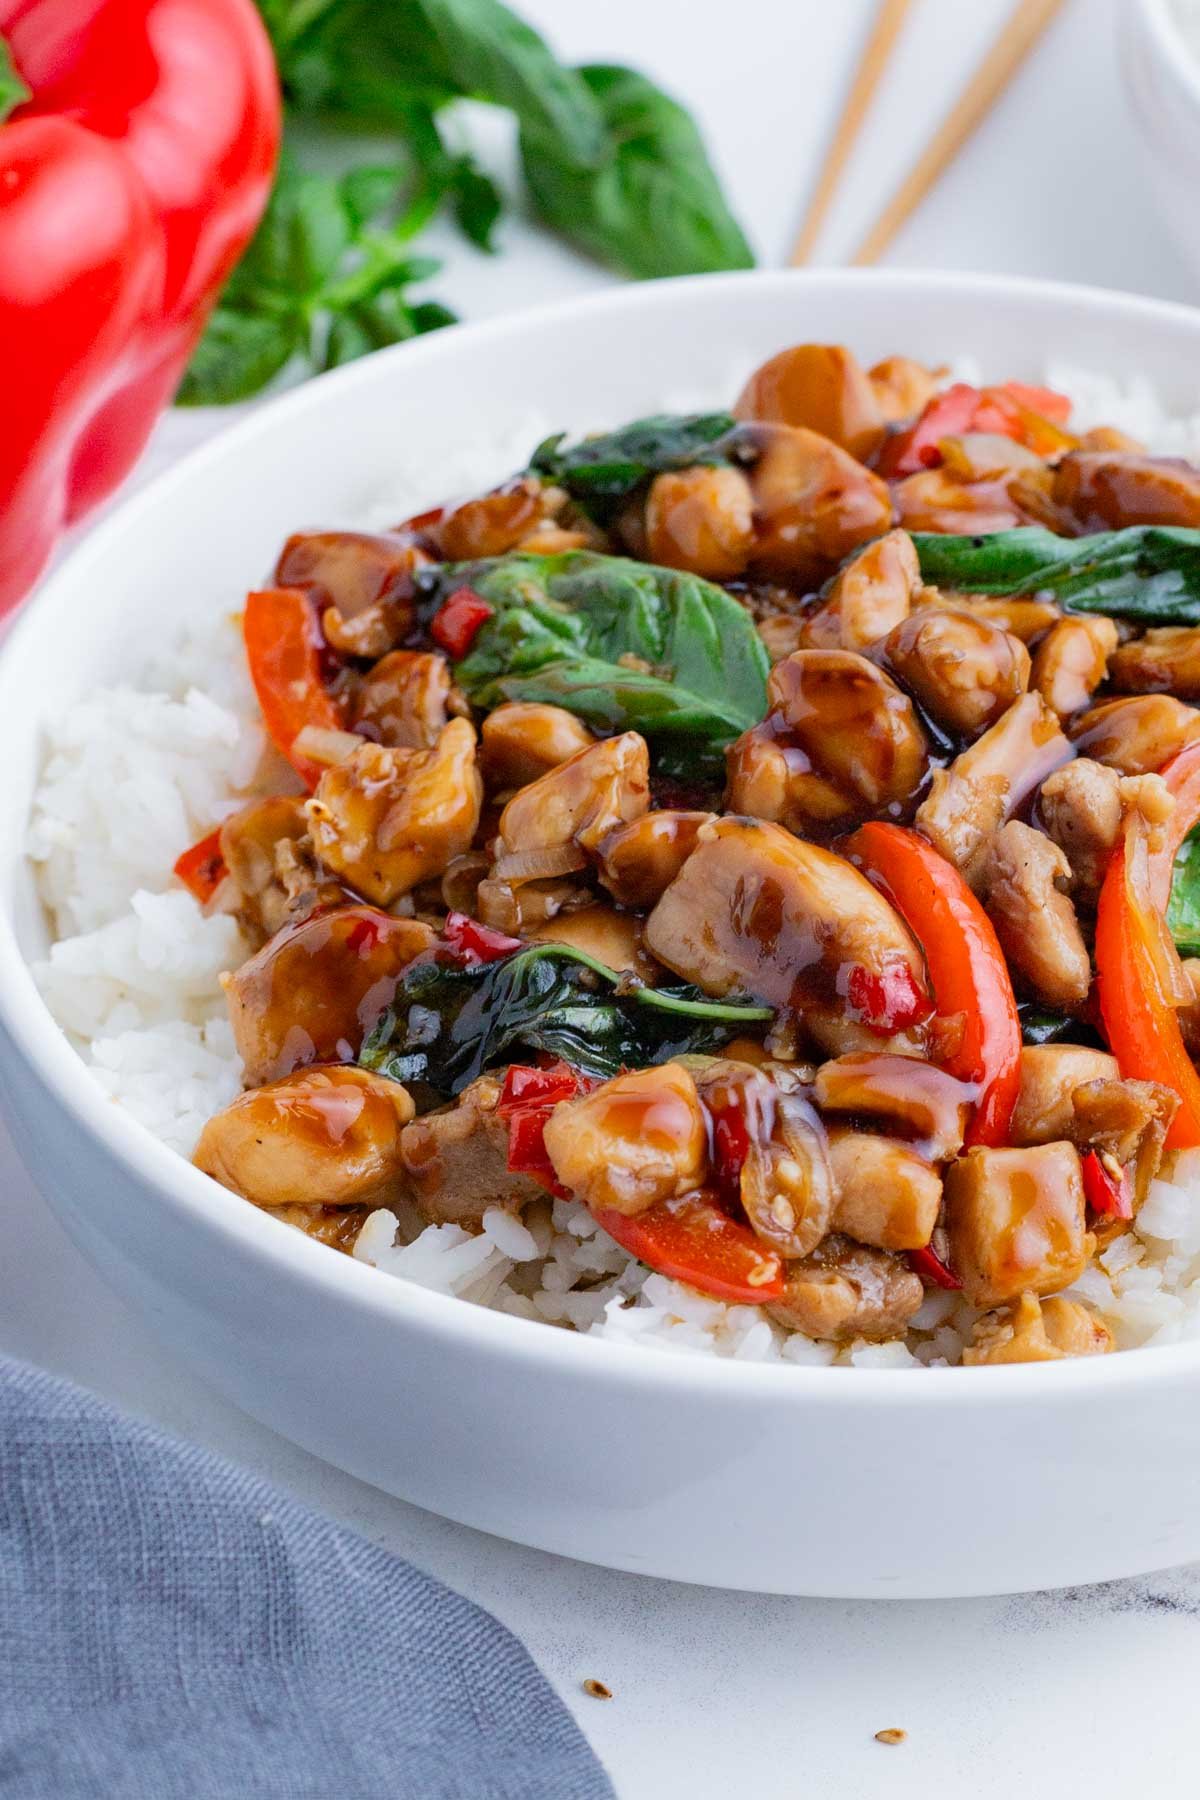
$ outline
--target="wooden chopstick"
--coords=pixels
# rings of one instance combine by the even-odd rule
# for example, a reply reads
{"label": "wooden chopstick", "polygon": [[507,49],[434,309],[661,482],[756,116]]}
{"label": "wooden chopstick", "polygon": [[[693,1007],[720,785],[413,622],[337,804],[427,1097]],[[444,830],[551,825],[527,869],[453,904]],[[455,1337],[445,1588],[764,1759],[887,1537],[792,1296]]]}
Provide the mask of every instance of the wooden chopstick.
{"label": "wooden chopstick", "polygon": [[791,266],[799,266],[807,262],[819,234],[834,194],[870,106],[876,89],[889,61],[912,0],[880,0],[870,36],[866,44],[812,193],[807,212],[789,258]]}
{"label": "wooden chopstick", "polygon": [[851,258],[852,264],[865,265],[876,261],[996,102],[1063,4],[1063,0],[1018,0],[1011,14],[978,66],[961,95],[931,139],[906,179],[899,185]]}

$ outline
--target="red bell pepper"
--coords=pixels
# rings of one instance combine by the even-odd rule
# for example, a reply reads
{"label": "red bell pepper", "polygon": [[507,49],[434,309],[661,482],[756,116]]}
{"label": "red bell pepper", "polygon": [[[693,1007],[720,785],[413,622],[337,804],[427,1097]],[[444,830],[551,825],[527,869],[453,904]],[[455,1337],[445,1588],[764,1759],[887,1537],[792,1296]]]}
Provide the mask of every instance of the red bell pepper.
{"label": "red bell pepper", "polygon": [[5,373],[0,459],[0,611],[16,602],[38,576],[61,529],[111,491],[132,465],[182,373],[218,290],[253,232],[269,194],[279,135],[279,87],[268,40],[252,0],[0,0],[0,36],[29,95],[0,126],[0,363]]}
{"label": "red bell pepper", "polygon": [[958,382],[933,397],[913,424],[886,439],[878,460],[879,472],[894,480],[936,466],[942,461],[941,440],[971,432],[983,432],[1010,437],[1043,456],[1075,443],[1064,430],[1072,408],[1068,398],[1048,389],[1010,382],[982,389]]}
{"label": "red bell pepper", "polygon": [[243,634],[250,673],[269,737],[312,791],[324,773],[322,766],[295,752],[295,741],[306,726],[338,731],[344,728],[343,716],[323,679],[323,646],[315,598],[307,591],[293,586],[251,592],[247,597],[243,619]]}
{"label": "red bell pepper", "polygon": [[867,822],[847,841],[843,851],[893,903],[923,949],[939,1016],[961,1016],[962,1032],[957,1047],[942,1060],[948,1072],[977,1086],[978,1096],[965,1144],[997,1146],[1005,1141],[1017,1096],[1022,1038],[1010,976],[991,922],[957,871],[919,833],[883,822]]}
{"label": "red bell pepper", "polygon": [[521,941],[486,926],[462,912],[451,912],[447,915],[442,932],[443,941],[453,960],[463,967],[471,967],[504,959],[522,947]]}
{"label": "red bell pepper", "polygon": [[228,873],[222,852],[219,827],[182,853],[173,866],[174,873],[202,905],[209,901]]}
{"label": "red bell pepper", "polygon": [[431,636],[441,649],[456,660],[465,656],[486,620],[493,616],[494,608],[469,587],[463,586],[450,595],[434,616],[430,626]]}
{"label": "red bell pepper", "polygon": [[1168,1149],[1200,1146],[1200,1077],[1186,1049],[1178,1019],[1178,1007],[1192,997],[1166,926],[1165,914],[1170,895],[1175,856],[1188,833],[1200,820],[1200,744],[1190,744],[1162,768],[1161,775],[1175,799],[1174,812],[1152,841],[1133,826],[1109,862],[1098,905],[1095,944],[1100,1010],[1104,1032],[1124,1078],[1160,1082],[1178,1094],[1181,1103],[1166,1137]]}
{"label": "red bell pepper", "polygon": [[906,1256],[910,1268],[927,1283],[951,1291],[961,1290],[963,1284],[961,1280],[929,1245],[908,1250]]}
{"label": "red bell pepper", "polygon": [[622,1248],[660,1273],[719,1298],[736,1303],[759,1305],[780,1299],[785,1288],[782,1259],[762,1243],[749,1227],[736,1221],[703,1192],[696,1192],[652,1206],[649,1210],[632,1217],[607,1209],[592,1209],[597,1222]]}
{"label": "red bell pepper", "polygon": [[1129,1221],[1134,1215],[1132,1178],[1128,1168],[1113,1170],[1097,1152],[1089,1150],[1082,1159],[1082,1174],[1085,1197],[1092,1211],[1100,1215]]}

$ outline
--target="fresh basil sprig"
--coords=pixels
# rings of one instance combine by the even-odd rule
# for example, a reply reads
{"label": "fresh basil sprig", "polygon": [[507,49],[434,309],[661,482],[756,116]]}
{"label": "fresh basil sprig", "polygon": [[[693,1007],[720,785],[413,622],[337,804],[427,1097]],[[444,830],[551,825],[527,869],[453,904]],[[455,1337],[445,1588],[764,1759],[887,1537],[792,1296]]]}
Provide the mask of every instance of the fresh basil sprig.
{"label": "fresh basil sprig", "polygon": [[548,438],[536,448],[530,460],[530,470],[560,486],[585,507],[591,516],[604,524],[623,500],[655,475],[700,464],[719,465],[731,460],[722,440],[737,429],[737,421],[725,412],[700,414],[649,416],[612,431],[565,444],[565,432]]}
{"label": "fresh basil sprig", "polygon": [[1150,625],[1200,625],[1200,529],[1136,526],[1069,540],[1037,526],[975,536],[914,533],[923,578],[931,584],[967,592],[992,595],[1046,593],[1071,611],[1104,613]]}
{"label": "fresh basil sprig", "polygon": [[660,772],[681,778],[721,776],[725,746],[765,716],[768,657],[747,610],[719,586],[682,572],[582,550],[551,556],[515,554],[486,561],[435,566],[418,574],[418,587],[430,611],[464,585],[479,594],[493,609],[466,657],[455,665],[455,678],[473,703],[485,711],[511,700],[549,702],[574,712],[602,731],[638,730],[649,740]]}

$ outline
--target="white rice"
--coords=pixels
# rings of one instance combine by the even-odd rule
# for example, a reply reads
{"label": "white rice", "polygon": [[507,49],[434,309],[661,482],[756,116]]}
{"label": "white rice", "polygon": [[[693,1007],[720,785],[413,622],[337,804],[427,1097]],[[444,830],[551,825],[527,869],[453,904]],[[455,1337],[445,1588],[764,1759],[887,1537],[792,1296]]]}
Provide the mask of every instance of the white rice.
{"label": "white rice", "polygon": [[[49,722],[49,755],[36,797],[28,844],[55,939],[48,958],[34,969],[46,1001],[99,1084],[144,1126],[186,1156],[205,1121],[238,1093],[241,1078],[218,977],[246,954],[235,925],[224,917],[208,918],[171,876],[179,852],[277,777],[246,676],[236,618],[231,614],[202,622],[163,650],[135,685],[98,689]],[[381,1210],[371,1215],[358,1238],[354,1256],[395,1276],[515,1315],[658,1350],[757,1361],[908,1369],[957,1362],[977,1314],[952,1293],[930,1292],[904,1341],[837,1348],[779,1328],[757,1308],[711,1300],[630,1260],[578,1203],[557,1201],[529,1209],[521,1222],[493,1208],[478,1235]],[[1200,1153],[1185,1153],[1153,1188],[1134,1229],[1116,1239],[1070,1291],[1098,1309],[1122,1349],[1200,1336]],[[1078,425],[1117,425],[1161,451],[1200,459],[1200,393],[1185,398],[1198,410],[1167,413],[1149,385],[1052,364],[1049,383],[1075,396]],[[543,431],[531,419],[508,442],[466,452],[459,466],[441,470],[440,494],[476,489],[518,467]],[[386,517],[407,517],[441,496],[416,489],[393,496]],[[964,361],[953,373],[972,380],[978,372]],[[674,405],[706,404],[692,395]],[[1200,0],[1192,5],[1200,35]]]}

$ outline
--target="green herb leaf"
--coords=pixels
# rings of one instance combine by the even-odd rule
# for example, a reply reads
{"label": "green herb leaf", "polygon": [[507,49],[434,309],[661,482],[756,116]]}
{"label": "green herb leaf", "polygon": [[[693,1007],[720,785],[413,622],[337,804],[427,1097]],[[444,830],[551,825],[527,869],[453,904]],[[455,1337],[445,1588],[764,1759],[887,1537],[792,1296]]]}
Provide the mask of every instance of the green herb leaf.
{"label": "green herb leaf", "polygon": [[460,586],[469,585],[494,607],[466,658],[456,665],[456,678],[473,703],[487,710],[507,700],[537,700],[564,706],[604,731],[635,729],[647,736],[662,772],[679,776],[719,774],[726,745],[765,715],[768,657],[748,612],[723,589],[690,574],[584,551],[572,551],[556,556],[514,555],[482,562],[445,565],[422,572],[418,583],[430,602],[439,604]]}
{"label": "green herb leaf", "polygon": [[602,522],[641,484],[661,472],[702,464],[718,465],[731,460],[721,440],[737,429],[737,422],[726,412],[688,415],[652,415],[612,432],[585,439],[564,448],[565,433],[548,438],[533,452],[529,469],[564,488]]}
{"label": "green herb leaf", "polygon": [[541,1050],[560,1057],[587,1073],[607,1079],[627,1066],[641,1067],[680,1055],[718,1049],[734,1035],[771,1019],[771,1009],[712,1001],[687,984],[662,988],[628,987],[628,979],[566,944],[534,944],[502,960],[469,969],[433,962],[413,964],[402,976],[393,1003],[368,1038],[358,1058],[362,1065],[416,1088],[423,1099],[438,1100],[456,1095],[488,1067]]}
{"label": "green herb leaf", "polygon": [[456,221],[466,237],[479,248],[489,253],[494,251],[494,233],[503,209],[501,195],[495,183],[470,157],[465,155],[456,159],[449,185]]}
{"label": "green herb leaf", "polygon": [[552,228],[597,258],[641,278],[750,267],[755,261],[742,231],[728,209],[699,134],[688,112],[641,74],[619,67],[592,64],[577,72],[599,109],[607,131],[607,152],[599,162],[581,160],[564,137],[539,130],[527,119],[522,119],[521,154],[526,179],[537,211]]}
{"label": "green herb leaf", "polygon": [[238,310],[235,306],[221,304],[214,310],[174,400],[184,406],[230,404],[252,396],[268,383],[303,346],[303,322],[298,314],[257,313]]}
{"label": "green herb leaf", "polygon": [[7,118],[12,111],[32,98],[32,91],[18,73],[9,48],[4,38],[0,35],[0,122]]}
{"label": "green herb leaf", "polygon": [[289,159],[282,164],[266,213],[238,271],[239,291],[262,290],[281,296],[294,305],[315,294],[339,266],[354,237],[354,225],[338,181],[300,172]]}
{"label": "green herb leaf", "polygon": [[1195,829],[1186,837],[1176,856],[1170,896],[1166,915],[1168,927],[1181,956],[1200,956],[1200,829]]}
{"label": "green herb leaf", "polygon": [[1200,529],[1138,526],[1068,540],[1035,526],[973,537],[914,533],[923,578],[929,583],[968,592],[998,595],[1047,592],[1070,611],[1097,612],[1151,624],[1200,625]]}
{"label": "green herb leaf", "polygon": [[1018,1007],[1023,1043],[1027,1045],[1039,1045],[1062,1042],[1100,1046],[1100,1039],[1093,1029],[1074,1015],[1042,1007],[1033,1002],[1019,1002]]}

